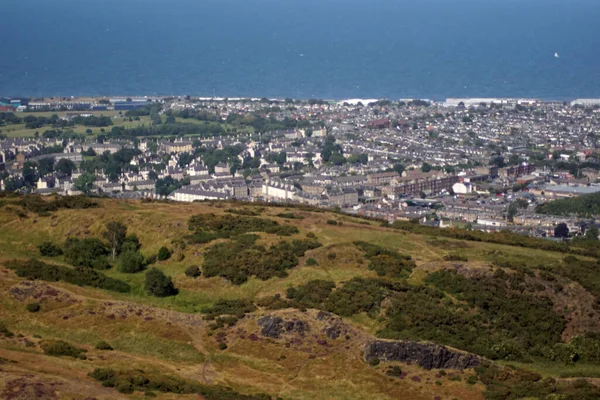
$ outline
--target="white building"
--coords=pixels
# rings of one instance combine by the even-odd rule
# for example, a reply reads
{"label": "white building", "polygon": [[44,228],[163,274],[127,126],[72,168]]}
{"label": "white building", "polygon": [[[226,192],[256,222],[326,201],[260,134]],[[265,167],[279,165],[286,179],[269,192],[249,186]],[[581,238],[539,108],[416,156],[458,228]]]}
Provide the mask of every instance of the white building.
{"label": "white building", "polygon": [[470,194],[474,190],[474,186],[470,183],[466,182],[467,183],[457,182],[459,183],[455,183],[452,187],[453,192],[456,194]]}
{"label": "white building", "polygon": [[188,188],[182,188],[175,191],[168,196],[169,200],[184,202],[189,202],[207,200],[224,200],[229,199],[227,195],[223,193],[211,192],[200,189]]}
{"label": "white building", "polygon": [[267,199],[292,200],[295,198],[295,188],[291,185],[284,183],[280,181],[271,180],[267,180],[263,185],[263,191],[262,189],[263,196]]}

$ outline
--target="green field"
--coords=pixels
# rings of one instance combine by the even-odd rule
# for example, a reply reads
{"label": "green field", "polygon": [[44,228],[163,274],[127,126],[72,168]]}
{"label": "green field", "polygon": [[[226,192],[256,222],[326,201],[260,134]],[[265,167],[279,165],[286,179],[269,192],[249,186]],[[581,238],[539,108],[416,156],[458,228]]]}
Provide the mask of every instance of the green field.
{"label": "green field", "polygon": [[[140,121],[131,121],[127,118],[119,115],[120,111],[90,111],[88,112],[96,116],[107,116],[112,118],[113,125],[104,128],[94,127],[88,127],[81,125],[76,125],[64,129],[70,129],[74,132],[80,134],[85,134],[88,129],[92,130],[92,135],[97,135],[102,133],[101,128],[108,132],[113,126],[117,126],[127,128],[132,128],[143,125],[150,125],[151,121],[149,117],[140,117]],[[31,129],[25,128],[25,124],[17,124],[15,125],[8,125],[0,128],[1,133],[11,138],[26,137],[34,137],[36,131],[41,135],[44,131],[53,129],[50,125],[35,129]],[[66,115],[68,112],[24,112],[15,114],[22,119],[28,115],[49,117],[55,113],[60,117]]]}

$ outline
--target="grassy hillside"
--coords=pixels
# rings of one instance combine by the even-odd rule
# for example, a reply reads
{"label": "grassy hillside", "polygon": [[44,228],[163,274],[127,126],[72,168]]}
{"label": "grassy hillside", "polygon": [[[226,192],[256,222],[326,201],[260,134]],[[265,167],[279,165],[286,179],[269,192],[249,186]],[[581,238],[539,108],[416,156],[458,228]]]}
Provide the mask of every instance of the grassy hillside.
{"label": "grassy hillside", "polygon": [[[149,398],[207,398],[372,399],[405,398],[430,400],[547,398],[552,393],[575,399],[598,398],[600,373],[600,266],[596,259],[575,248],[548,250],[543,243],[527,241],[522,248],[513,237],[494,237],[493,242],[462,235],[460,231],[418,230],[409,225],[383,226],[377,222],[311,209],[218,202],[187,204],[74,198],[70,200],[0,198],[0,370],[0,398]],[[428,341],[482,356],[480,368],[459,370],[424,370],[417,363],[365,358],[365,346],[376,339]],[[113,258],[111,238],[121,237]],[[106,227],[117,221],[126,231]]]}

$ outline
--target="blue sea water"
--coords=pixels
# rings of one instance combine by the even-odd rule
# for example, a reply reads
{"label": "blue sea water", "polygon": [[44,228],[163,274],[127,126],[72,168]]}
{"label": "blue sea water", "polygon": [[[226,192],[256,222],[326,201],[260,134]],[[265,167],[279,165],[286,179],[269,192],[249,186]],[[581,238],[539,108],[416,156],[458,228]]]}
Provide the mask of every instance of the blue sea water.
{"label": "blue sea water", "polygon": [[528,97],[558,100],[581,97],[600,97],[600,0],[2,0],[0,4],[0,94],[36,96],[101,95],[184,95],[240,97],[351,98],[371,98]]}

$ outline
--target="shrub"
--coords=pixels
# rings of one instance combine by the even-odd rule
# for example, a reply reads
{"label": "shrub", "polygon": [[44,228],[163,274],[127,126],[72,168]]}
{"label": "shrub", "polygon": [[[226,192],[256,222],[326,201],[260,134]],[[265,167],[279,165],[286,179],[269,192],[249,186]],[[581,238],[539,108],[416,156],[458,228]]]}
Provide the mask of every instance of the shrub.
{"label": "shrub", "polygon": [[326,223],[330,225],[338,225],[338,222],[335,220],[328,219]]}
{"label": "shrub", "polygon": [[171,257],[171,253],[167,247],[164,246],[159,249],[157,256],[158,261],[163,261],[168,259]]}
{"label": "shrub", "polygon": [[299,257],[304,256],[305,252],[311,250],[321,247],[321,243],[315,240],[309,239],[303,240],[293,240],[292,243],[294,254]]}
{"label": "shrub", "polygon": [[380,364],[380,360],[378,358],[374,357],[372,358],[370,358],[368,362],[370,366],[376,366]]}
{"label": "shrub", "polygon": [[190,278],[196,278],[201,276],[201,272],[200,268],[196,265],[195,265],[188,267],[185,272],[185,275]]}
{"label": "shrub", "polygon": [[298,304],[291,301],[285,300],[287,299],[282,299],[280,294],[276,294],[276,295],[264,297],[259,299],[256,304],[260,307],[263,307],[270,310],[275,310],[289,308],[294,307],[295,303],[298,307],[296,308],[301,308],[302,306]]}
{"label": "shrub", "polygon": [[373,317],[379,312],[379,308],[381,303],[387,294],[386,288],[385,290],[379,281],[375,280],[359,278],[353,278],[342,286],[330,294],[324,305],[325,309],[341,316],[349,316],[361,312],[365,312]]}
{"label": "shrub", "polygon": [[241,318],[247,313],[257,310],[253,303],[245,300],[218,300],[212,307],[208,307],[202,310],[202,313],[206,314],[205,319],[210,320],[214,319],[218,316],[223,315],[235,315]]}
{"label": "shrub", "polygon": [[69,238],[65,241],[64,250],[65,259],[71,264],[75,266],[82,266],[97,269],[106,269],[110,267],[106,258],[108,254],[108,250],[102,241],[96,238],[89,238],[83,239],[73,238]]}
{"label": "shrub", "polygon": [[145,260],[143,255],[139,251],[135,250],[128,250],[120,254],[118,265],[119,271],[125,273],[136,273],[142,271],[145,267]]}
{"label": "shrub", "polygon": [[[555,312],[552,300],[537,293],[534,286],[528,284],[524,274],[514,273],[507,274],[499,268],[493,275],[468,278],[453,271],[443,270],[432,273],[425,280],[425,285],[417,288],[408,286],[402,291],[394,293],[386,313],[387,327],[378,334],[387,338],[411,338],[436,342],[476,353],[492,359],[526,360],[528,355],[544,357],[543,350],[561,342],[561,334],[565,327],[565,320]],[[453,301],[447,301],[447,294],[458,300],[460,304]]]}
{"label": "shrub", "polygon": [[289,288],[287,291],[287,298],[292,300],[307,307],[314,308],[324,308],[324,304],[329,297],[335,287],[334,282],[322,280],[312,280],[303,285],[301,285],[296,288]]}
{"label": "shrub", "polygon": [[400,367],[398,366],[390,366],[386,372],[386,375],[394,377],[398,377],[402,376],[402,371]]}
{"label": "shrub", "polygon": [[39,311],[40,311],[41,308],[39,303],[28,303],[26,307],[27,311],[32,312],[30,313],[35,313]]}
{"label": "shrub", "polygon": [[116,373],[114,369],[110,368],[96,368],[93,372],[88,375],[94,379],[101,381],[107,381],[112,380],[116,377]]}
{"label": "shrub", "polygon": [[395,278],[407,278],[410,274],[416,265],[411,256],[398,253],[397,251],[368,243],[366,242],[358,241],[353,243],[360,249],[365,252],[365,256],[370,262],[368,268],[377,272],[378,276],[387,276]]}
{"label": "shrub", "polygon": [[313,258],[308,258],[306,261],[306,265],[309,266],[314,266],[318,265],[317,261]]}
{"label": "shrub", "polygon": [[3,337],[9,338],[14,336],[14,333],[9,330],[5,324],[1,321],[0,322],[0,335],[5,336]]}
{"label": "shrub", "polygon": [[26,195],[17,203],[26,210],[32,212],[39,213],[48,213],[62,209],[84,209],[98,207],[98,204],[84,196],[69,196],[61,197],[61,196],[50,199],[43,199],[42,197],[35,195]]}
{"label": "shrub", "polygon": [[287,242],[282,242],[267,249],[263,246],[246,244],[237,242],[229,242],[225,243],[218,243],[208,248],[204,256],[203,272],[206,277],[220,276],[229,280],[234,284],[239,285],[247,281],[250,276],[255,276],[263,281],[273,277],[283,277],[287,276],[286,270],[298,265],[297,254],[302,254],[305,248],[303,244],[295,246]]}
{"label": "shrub", "polygon": [[147,265],[151,265],[156,263],[157,261],[157,256],[155,253],[154,255],[148,256],[145,261],[146,266]]}
{"label": "shrub", "polygon": [[110,278],[101,273],[86,267],[81,267],[71,268],[47,264],[38,260],[32,259],[27,261],[20,261],[14,260],[5,264],[8,268],[13,269],[18,276],[33,280],[42,280],[52,282],[64,281],[64,282],[81,286],[88,286],[118,292],[129,292],[130,286],[126,283],[116,279]]}
{"label": "shrub", "polygon": [[164,275],[164,273],[156,268],[152,268],[146,273],[145,290],[151,295],[158,297],[165,297],[175,295],[178,293],[174,286],[172,282],[171,277]]}
{"label": "shrub", "polygon": [[250,216],[228,215],[219,216],[212,214],[202,214],[190,217],[188,223],[188,227],[193,233],[185,238],[191,243],[206,243],[219,238],[227,238],[251,232],[261,232],[279,235],[280,236],[289,236],[299,232],[295,226],[287,225],[280,225],[277,221]]}
{"label": "shrub", "polygon": [[337,256],[335,252],[332,252],[327,254],[327,258],[330,260],[335,260]]}
{"label": "shrub", "polygon": [[52,340],[41,341],[40,345],[42,349],[46,355],[55,356],[63,356],[75,358],[85,359],[85,354],[86,350],[77,348],[74,346],[66,342],[60,340],[56,341]]}
{"label": "shrub", "polygon": [[120,251],[122,252],[129,251],[136,251],[140,249],[141,248],[141,244],[136,234],[130,234],[132,235],[127,235],[124,240],[120,247]]}
{"label": "shrub", "polygon": [[129,394],[133,393],[134,389],[133,385],[130,383],[126,381],[119,381],[116,385],[115,387],[118,392],[125,394]]}
{"label": "shrub", "polygon": [[147,393],[154,391],[177,394],[197,394],[207,400],[266,400],[271,398],[265,394],[249,395],[243,395],[238,393],[227,387],[219,386],[206,386],[194,381],[187,381],[179,378],[161,374],[151,374],[141,370],[118,371],[108,368],[98,368],[89,374],[90,377],[101,382],[104,387],[113,387],[126,393],[130,393],[134,391],[143,391]]}
{"label": "shrub", "polygon": [[226,350],[228,347],[226,343],[222,342],[220,342],[219,345],[219,349],[222,350]]}
{"label": "shrub", "polygon": [[292,219],[296,219],[300,220],[304,219],[304,217],[300,215],[298,215],[291,213],[280,213],[276,215],[281,218]]}
{"label": "shrub", "polygon": [[96,344],[95,348],[99,350],[103,350],[108,351],[113,350],[113,349],[111,345],[104,341],[100,341]]}
{"label": "shrub", "polygon": [[447,255],[446,255],[442,258],[446,261],[460,261],[467,262],[468,260],[468,258],[459,254],[449,254]]}
{"label": "shrub", "polygon": [[241,245],[249,247],[250,246],[254,245],[259,238],[259,236],[255,234],[244,234],[233,237],[232,240],[233,240]]}
{"label": "shrub", "polygon": [[41,256],[54,257],[62,255],[63,253],[62,249],[51,242],[44,242],[38,246],[39,251]]}

